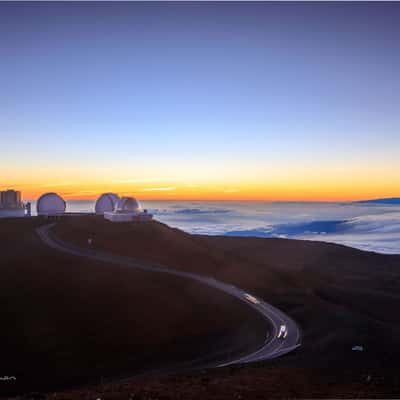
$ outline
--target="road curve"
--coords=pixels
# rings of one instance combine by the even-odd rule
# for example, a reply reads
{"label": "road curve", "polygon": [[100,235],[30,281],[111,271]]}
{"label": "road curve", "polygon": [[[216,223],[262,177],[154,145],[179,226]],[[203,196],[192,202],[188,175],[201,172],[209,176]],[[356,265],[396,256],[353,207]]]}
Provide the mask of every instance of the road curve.
{"label": "road curve", "polygon": [[[227,294],[239,299],[258,312],[272,324],[272,332],[267,332],[265,341],[259,349],[248,354],[221,364],[213,365],[219,367],[236,364],[243,364],[261,361],[275,358],[292,351],[300,346],[300,330],[295,321],[278,309],[260,299],[255,302],[250,301],[244,296],[247,292],[230,284],[224,283],[213,278],[193,273],[176,270],[165,267],[152,265],[140,262],[127,257],[108,254],[90,249],[85,249],[63,241],[50,234],[50,230],[56,223],[44,225],[36,229],[37,233],[42,241],[48,246],[54,249],[77,256],[90,258],[103,262],[125,265],[143,270],[154,272],[165,273],[196,281],[208,286],[222,291]],[[286,338],[278,338],[278,333],[281,325],[286,325],[287,329],[287,334]]]}

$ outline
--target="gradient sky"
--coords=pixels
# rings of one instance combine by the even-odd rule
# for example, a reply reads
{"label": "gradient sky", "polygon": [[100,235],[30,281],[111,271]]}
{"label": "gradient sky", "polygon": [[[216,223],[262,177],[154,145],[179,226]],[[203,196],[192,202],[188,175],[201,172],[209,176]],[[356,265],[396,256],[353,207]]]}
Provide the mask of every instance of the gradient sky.
{"label": "gradient sky", "polygon": [[29,3],[2,3],[0,8],[0,188],[13,187],[22,190],[25,198],[32,198],[45,191],[56,191],[68,198],[91,198],[104,191],[134,194],[140,198],[197,199],[346,200],[400,195],[400,3]]}

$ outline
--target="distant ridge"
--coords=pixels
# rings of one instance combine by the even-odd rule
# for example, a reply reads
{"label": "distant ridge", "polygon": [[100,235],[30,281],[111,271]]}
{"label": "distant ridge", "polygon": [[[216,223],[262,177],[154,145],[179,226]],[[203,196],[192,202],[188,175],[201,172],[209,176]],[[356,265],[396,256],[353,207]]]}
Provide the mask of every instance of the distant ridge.
{"label": "distant ridge", "polygon": [[375,199],[367,200],[357,201],[354,203],[373,204],[399,204],[400,206],[400,198],[383,198],[381,199]]}

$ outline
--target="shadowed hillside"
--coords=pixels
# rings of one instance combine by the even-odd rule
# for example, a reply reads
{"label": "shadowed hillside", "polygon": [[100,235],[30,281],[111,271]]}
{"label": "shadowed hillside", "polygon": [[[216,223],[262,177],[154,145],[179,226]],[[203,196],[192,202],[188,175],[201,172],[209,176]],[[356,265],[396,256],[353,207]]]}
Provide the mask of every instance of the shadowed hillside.
{"label": "shadowed hillside", "polygon": [[231,353],[240,354],[262,344],[268,328],[256,313],[249,312],[248,307],[224,294],[193,282],[168,275],[147,272],[116,265],[110,265],[64,254],[46,247],[35,233],[34,228],[48,221],[37,218],[0,220],[0,311],[1,319],[0,342],[0,376],[15,376],[17,381],[0,381],[0,393],[52,389],[93,381],[104,381],[111,377],[141,373],[150,369],[190,367],[196,366],[196,361],[222,359]]}
{"label": "shadowed hillside", "polygon": [[[70,392],[57,398],[85,398],[95,396],[121,400],[133,392],[137,398],[204,398],[205,393],[219,399],[237,398],[242,393],[251,398],[267,395],[274,397],[354,397],[355,392],[364,397],[395,397],[399,386],[397,377],[400,325],[396,310],[399,303],[399,257],[364,252],[333,244],[279,239],[220,237],[190,235],[157,222],[114,224],[95,216],[61,218],[53,230],[58,237],[83,247],[88,247],[87,238],[93,238],[92,247],[107,252],[126,255],[147,262],[209,275],[247,289],[285,311],[299,323],[303,332],[303,345],[299,350],[282,358],[252,366],[230,368],[171,378],[143,378]],[[2,221],[2,313],[7,330],[2,332],[4,365],[11,366],[4,374],[20,374],[29,380],[46,370],[55,381],[67,385],[104,376],[109,377],[137,372],[143,368],[169,365],[214,352],[222,343],[237,351],[239,343],[255,343],[262,326],[239,305],[211,290],[164,275],[158,276],[118,266],[111,266],[59,253],[42,246],[32,229],[44,220],[32,219],[15,222]],[[364,352],[352,352],[353,345],[364,345]]]}
{"label": "shadowed hillside", "polygon": [[[299,323],[303,331],[303,345],[300,350],[281,359],[270,362],[268,366],[299,368],[304,372],[309,368],[327,369],[333,377],[349,370],[357,376],[379,371],[385,375],[393,376],[400,354],[400,321],[396,310],[399,303],[400,257],[365,252],[338,245],[316,242],[280,239],[243,238],[190,235],[156,222],[145,224],[112,224],[100,218],[89,217],[84,219],[65,219],[56,227],[55,232],[64,239],[84,246],[89,236],[94,239],[93,246],[101,250],[148,260],[172,267],[204,273],[245,288],[285,311]],[[350,349],[355,345],[364,345],[365,352],[354,352]]]}

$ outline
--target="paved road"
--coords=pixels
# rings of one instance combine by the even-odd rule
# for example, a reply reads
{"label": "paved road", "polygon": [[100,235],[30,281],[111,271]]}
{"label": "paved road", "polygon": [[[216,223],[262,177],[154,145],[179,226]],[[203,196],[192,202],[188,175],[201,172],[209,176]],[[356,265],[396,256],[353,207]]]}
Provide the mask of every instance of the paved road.
{"label": "paved road", "polygon": [[[250,363],[275,358],[292,351],[300,346],[300,330],[296,323],[288,316],[278,309],[260,299],[255,303],[245,298],[245,291],[232,285],[218,281],[214,278],[188,272],[148,264],[126,257],[113,255],[89,249],[85,249],[63,241],[50,234],[50,229],[55,225],[54,223],[37,228],[37,232],[42,241],[51,248],[77,256],[83,257],[87,257],[104,262],[126,265],[143,270],[161,273],[166,273],[193,280],[222,291],[234,297],[239,299],[258,312],[272,324],[272,331],[266,332],[265,340],[258,350],[254,351],[246,355],[215,366],[221,366]],[[286,338],[282,339],[277,337],[281,325],[286,325],[288,332]]]}

